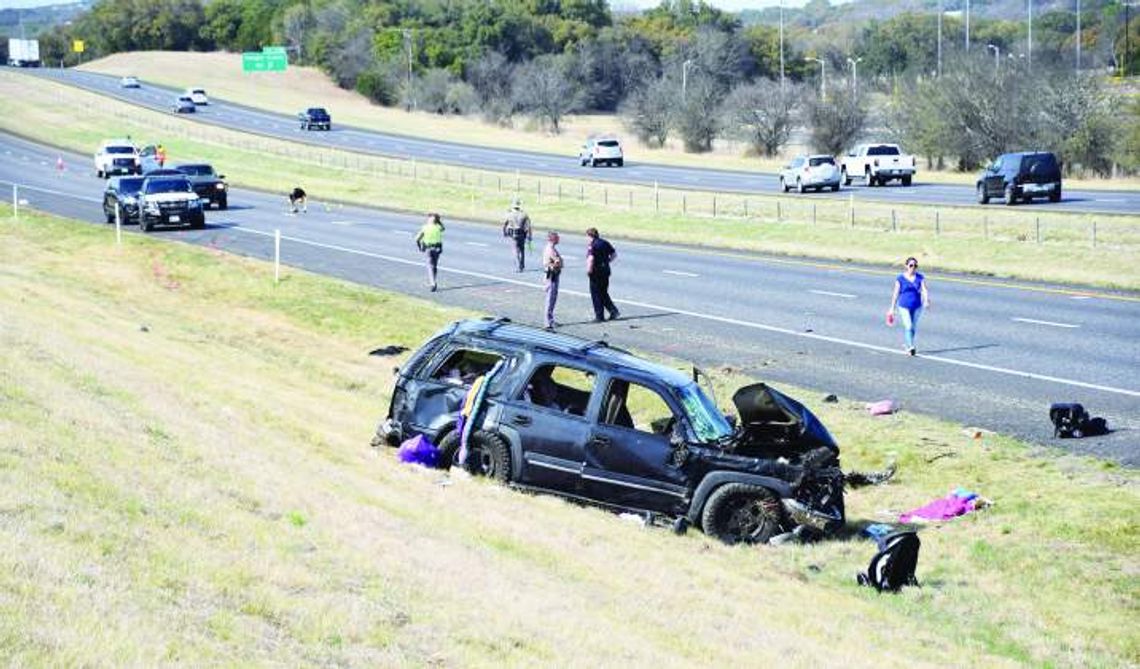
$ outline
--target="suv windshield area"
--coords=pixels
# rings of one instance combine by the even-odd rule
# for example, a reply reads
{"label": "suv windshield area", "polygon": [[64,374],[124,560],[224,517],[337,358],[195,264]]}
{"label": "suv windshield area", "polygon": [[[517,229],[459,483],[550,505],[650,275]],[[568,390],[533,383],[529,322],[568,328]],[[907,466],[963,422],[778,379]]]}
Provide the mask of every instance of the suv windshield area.
{"label": "suv windshield area", "polygon": [[814,167],[822,165],[835,165],[834,157],[826,156],[819,156],[817,157],[811,157],[809,161],[809,166]]}
{"label": "suv windshield area", "polygon": [[419,435],[438,447],[441,467],[457,466],[507,484],[615,508],[685,520],[727,542],[764,542],[778,534],[803,528],[816,532],[832,532],[844,523],[843,484],[837,445],[817,418],[803,405],[762,383],[744,387],[732,397],[741,423],[736,426],[690,376],[601,343],[509,323],[505,318],[457,321],[432,337],[400,368],[387,413],[372,444],[397,445]]}
{"label": "suv windshield area", "polygon": [[145,179],[145,193],[149,194],[185,192],[193,192],[193,189],[188,179],[182,178],[163,178],[159,179],[151,178]]}
{"label": "suv windshield area", "polygon": [[103,150],[109,154],[131,154],[135,153],[134,147],[128,146],[108,146]]}
{"label": "suv windshield area", "polygon": [[145,178],[140,177],[133,177],[131,178],[119,178],[117,182],[117,189],[121,194],[128,195],[133,195],[139,193]]}

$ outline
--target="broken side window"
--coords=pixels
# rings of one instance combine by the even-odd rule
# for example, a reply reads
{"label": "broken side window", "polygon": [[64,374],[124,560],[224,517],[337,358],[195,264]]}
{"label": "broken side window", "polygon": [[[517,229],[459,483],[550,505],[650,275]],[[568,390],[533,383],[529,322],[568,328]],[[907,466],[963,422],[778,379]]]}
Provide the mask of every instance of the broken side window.
{"label": "broken side window", "polygon": [[468,386],[478,377],[488,372],[501,358],[500,354],[472,349],[458,349],[448,356],[432,373],[431,378],[443,382],[461,386]]}
{"label": "broken side window", "polygon": [[632,429],[651,434],[665,434],[673,422],[673,413],[667,402],[657,391],[638,383],[615,378],[610,383],[603,404],[602,423]]}

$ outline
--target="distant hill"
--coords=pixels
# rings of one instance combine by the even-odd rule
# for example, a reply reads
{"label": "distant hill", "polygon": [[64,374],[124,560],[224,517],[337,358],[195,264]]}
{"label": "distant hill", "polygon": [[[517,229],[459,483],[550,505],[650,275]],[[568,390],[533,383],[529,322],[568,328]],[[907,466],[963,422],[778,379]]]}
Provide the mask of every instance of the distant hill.
{"label": "distant hill", "polygon": [[86,0],[79,2],[67,3],[27,8],[10,8],[0,9],[0,36],[33,39],[41,33],[58,25],[62,25],[72,20],[80,14],[90,9],[94,2],[93,0]]}
{"label": "distant hill", "polygon": [[[937,12],[938,0],[859,0],[833,6],[825,0],[813,0],[802,8],[783,8],[785,24],[812,29],[823,28],[840,23],[860,23],[870,20],[885,20],[904,12],[929,13]],[[1027,6],[1025,0],[970,0],[970,13],[972,18],[999,20],[1016,20],[1026,18]],[[759,10],[743,10],[738,15],[744,25],[761,24],[778,25],[780,10],[776,7]],[[1074,5],[1071,0],[1035,0],[1033,7],[1035,18],[1051,11],[1073,11]],[[965,12],[966,0],[942,0],[943,12]],[[1103,1],[1087,0],[1083,5],[1083,11],[1093,11],[1110,3]]]}

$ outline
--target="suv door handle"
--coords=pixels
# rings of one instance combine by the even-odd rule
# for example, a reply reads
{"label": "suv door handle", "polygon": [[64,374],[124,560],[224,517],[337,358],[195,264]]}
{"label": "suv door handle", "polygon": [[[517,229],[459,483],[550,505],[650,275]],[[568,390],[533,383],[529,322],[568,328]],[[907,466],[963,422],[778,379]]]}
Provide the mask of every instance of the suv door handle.
{"label": "suv door handle", "polygon": [[512,422],[517,425],[524,426],[530,425],[532,422],[532,418],[520,414],[512,417]]}
{"label": "suv door handle", "polygon": [[595,446],[604,448],[609,446],[611,444],[611,440],[607,437],[595,435],[590,439],[590,444]]}

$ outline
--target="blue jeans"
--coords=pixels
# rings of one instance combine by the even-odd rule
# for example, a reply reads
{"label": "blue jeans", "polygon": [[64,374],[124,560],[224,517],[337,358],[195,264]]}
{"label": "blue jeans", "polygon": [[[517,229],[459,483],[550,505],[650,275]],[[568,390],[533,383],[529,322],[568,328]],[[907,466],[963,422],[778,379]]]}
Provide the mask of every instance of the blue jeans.
{"label": "blue jeans", "polygon": [[560,276],[556,275],[548,280],[545,287],[544,321],[545,327],[552,328],[554,325],[554,311],[558,296]]}
{"label": "blue jeans", "polygon": [[914,340],[919,319],[923,310],[921,306],[913,308],[907,308],[899,306],[897,308],[900,324],[903,327],[905,347],[909,348],[914,348]]}

